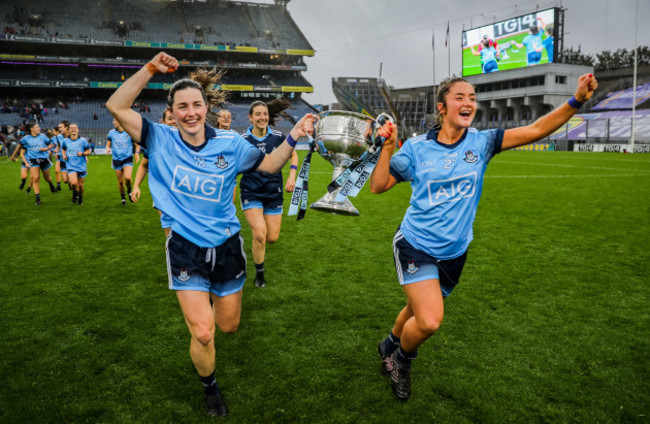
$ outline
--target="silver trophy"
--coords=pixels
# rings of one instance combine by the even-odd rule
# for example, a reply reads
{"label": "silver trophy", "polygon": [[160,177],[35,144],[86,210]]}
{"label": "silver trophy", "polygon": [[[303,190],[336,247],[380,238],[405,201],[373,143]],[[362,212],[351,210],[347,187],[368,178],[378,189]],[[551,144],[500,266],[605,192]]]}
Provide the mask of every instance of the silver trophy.
{"label": "silver trophy", "polygon": [[[336,180],[344,171],[352,165],[359,162],[366,151],[373,145],[379,126],[372,117],[353,112],[332,110],[320,113],[319,118],[315,126],[313,138],[316,144],[316,150],[323,158],[332,164],[334,168],[331,180]],[[335,214],[358,216],[359,212],[353,205],[347,197],[342,202],[334,200],[341,189],[339,188],[326,194],[310,206],[312,209]]]}

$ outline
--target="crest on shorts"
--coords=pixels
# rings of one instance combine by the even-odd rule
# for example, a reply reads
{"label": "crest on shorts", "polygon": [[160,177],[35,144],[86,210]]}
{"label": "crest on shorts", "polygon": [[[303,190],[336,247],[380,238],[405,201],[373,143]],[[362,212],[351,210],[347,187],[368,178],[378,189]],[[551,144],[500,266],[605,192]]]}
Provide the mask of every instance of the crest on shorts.
{"label": "crest on shorts", "polygon": [[414,261],[409,261],[408,263],[407,272],[412,274],[418,271],[419,267],[416,266]]}
{"label": "crest on shorts", "polygon": [[474,154],[471,150],[469,150],[465,152],[465,156],[464,160],[468,163],[474,163],[478,161],[478,156]]}
{"label": "crest on shorts", "polygon": [[222,155],[221,155],[217,157],[217,162],[215,162],[215,165],[219,168],[224,169],[228,166],[228,162],[226,162],[225,157]]}
{"label": "crest on shorts", "polygon": [[188,276],[187,268],[182,268],[178,278],[181,282],[185,282],[189,280],[190,278],[189,274]]}

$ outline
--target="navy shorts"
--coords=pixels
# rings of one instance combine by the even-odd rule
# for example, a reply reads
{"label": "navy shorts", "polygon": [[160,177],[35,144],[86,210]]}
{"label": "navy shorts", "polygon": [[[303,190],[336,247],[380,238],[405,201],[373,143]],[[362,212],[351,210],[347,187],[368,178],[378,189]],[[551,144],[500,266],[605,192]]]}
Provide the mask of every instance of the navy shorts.
{"label": "navy shorts", "polygon": [[541,56],[542,58],[541,52],[536,52],[534,51],[527,54],[527,61],[529,66],[532,65],[539,64],[541,60]]}
{"label": "navy shorts", "polygon": [[49,158],[40,158],[36,159],[29,159],[30,164],[30,168],[38,167],[42,170],[48,170],[52,165],[52,163]]}
{"label": "navy shorts", "polygon": [[166,243],[167,264],[169,280],[169,288],[175,290],[188,290],[210,292],[222,297],[241,291],[246,279],[246,256],[243,249],[243,240],[239,233],[228,238],[222,245],[211,248],[200,247],[171,230]]}
{"label": "navy shorts", "polygon": [[400,285],[406,285],[426,280],[435,279],[439,280],[443,297],[449,296],[459,281],[467,255],[467,251],[457,258],[446,260],[439,260],[428,254],[412,246],[404,237],[400,229],[398,229],[393,240],[393,246],[395,265]]}
{"label": "navy shorts", "polygon": [[283,197],[282,193],[271,198],[261,197],[251,193],[240,193],[241,207],[243,211],[250,209],[263,209],[263,215],[281,215],[283,212]]}
{"label": "navy shorts", "polygon": [[73,169],[68,169],[67,172],[69,174],[77,174],[77,178],[86,178],[88,174],[87,170],[82,170],[84,171]]}
{"label": "navy shorts", "polygon": [[113,159],[112,162],[112,168],[115,170],[119,170],[123,169],[124,166],[133,166],[133,156],[129,156],[131,157],[121,160],[117,160]]}

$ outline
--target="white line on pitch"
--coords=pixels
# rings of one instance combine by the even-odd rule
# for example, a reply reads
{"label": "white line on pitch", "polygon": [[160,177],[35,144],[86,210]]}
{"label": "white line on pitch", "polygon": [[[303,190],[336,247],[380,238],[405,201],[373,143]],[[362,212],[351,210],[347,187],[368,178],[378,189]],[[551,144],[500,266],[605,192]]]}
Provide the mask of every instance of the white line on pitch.
{"label": "white line on pitch", "polygon": [[[504,164],[519,164],[528,165],[551,166],[557,167],[580,168],[586,168],[608,170],[615,170],[619,171],[623,169],[619,168],[609,167],[603,167],[583,165],[572,165],[549,163],[526,162],[510,161],[500,161],[497,163]],[[630,171],[638,171],[645,172],[645,169],[624,169]]]}
{"label": "white line on pitch", "polygon": [[608,174],[596,175],[486,175],[485,178],[573,178],[601,178],[624,177],[629,177],[650,176],[650,173],[646,174],[614,174],[606,175]]}

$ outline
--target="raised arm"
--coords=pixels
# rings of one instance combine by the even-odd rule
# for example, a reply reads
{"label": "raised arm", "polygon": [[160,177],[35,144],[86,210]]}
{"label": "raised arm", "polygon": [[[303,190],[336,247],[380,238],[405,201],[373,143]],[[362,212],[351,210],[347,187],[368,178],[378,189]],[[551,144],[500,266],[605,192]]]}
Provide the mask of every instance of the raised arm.
{"label": "raised arm", "polygon": [[388,136],[382,147],[378,161],[370,178],[370,192],[377,194],[382,193],[393,187],[398,182],[390,173],[390,161],[395,148],[395,144],[397,139],[397,127],[389,121],[379,130],[379,135],[384,137]]}
{"label": "raised arm", "polygon": [[532,125],[505,130],[502,145],[502,150],[510,149],[516,147],[534,142],[551,134],[568,121],[578,110],[580,106],[591,98],[598,85],[596,78],[591,74],[583,74],[579,79],[574,98],[564,103],[552,111],[536,120]]}
{"label": "raised arm", "polygon": [[262,171],[268,173],[278,173],[290,158],[294,152],[295,144],[299,138],[313,133],[313,129],[314,123],[317,118],[314,114],[309,113],[304,116],[297,122],[287,138],[280,146],[271,153],[265,156],[263,160],[257,169],[257,171]]}
{"label": "raised arm", "polygon": [[152,77],[157,73],[167,73],[175,71],[178,67],[178,61],[173,57],[161,51],[149,62],[128,79],[114,92],[106,103],[106,107],[117,121],[125,130],[135,142],[140,142],[140,138],[142,129],[142,119],[140,114],[131,109],[131,107],[140,93],[145,88]]}

